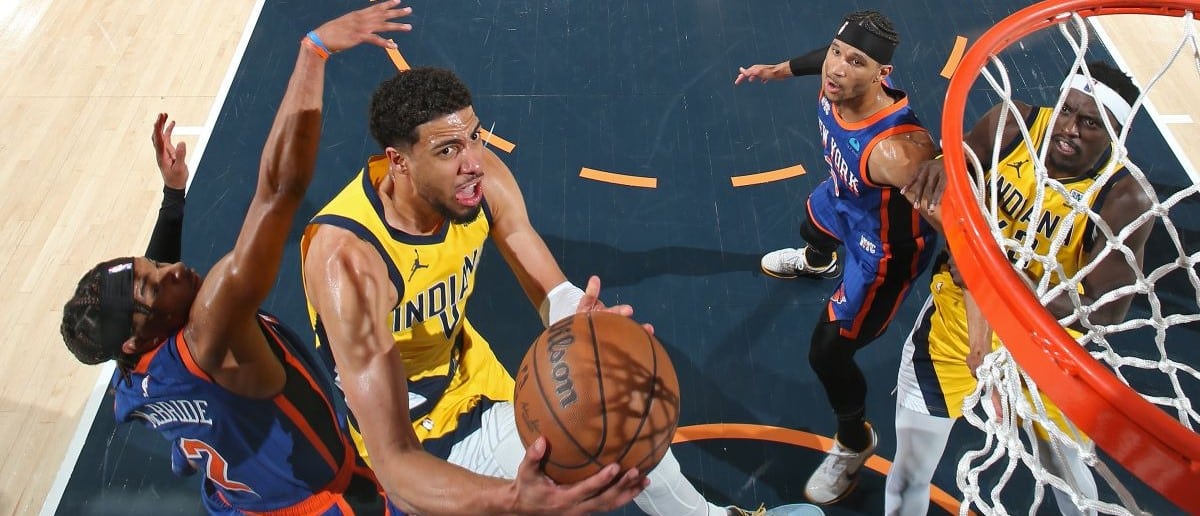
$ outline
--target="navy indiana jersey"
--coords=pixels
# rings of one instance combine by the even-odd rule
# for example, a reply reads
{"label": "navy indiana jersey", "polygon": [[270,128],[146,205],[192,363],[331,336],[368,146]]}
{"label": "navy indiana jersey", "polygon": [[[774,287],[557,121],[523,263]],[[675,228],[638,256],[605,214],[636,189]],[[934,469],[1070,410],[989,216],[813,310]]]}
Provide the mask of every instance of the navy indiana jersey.
{"label": "navy indiana jersey", "polygon": [[116,419],[122,422],[137,420],[160,433],[172,444],[172,470],[182,475],[203,471],[202,496],[206,510],[214,514],[257,512],[281,514],[348,514],[353,512],[342,496],[354,472],[356,454],[338,427],[339,413],[330,397],[331,384],[309,356],[295,352],[301,340],[269,314],[259,312],[258,324],[271,348],[286,370],[286,383],[281,393],[267,399],[254,399],[236,395],[216,384],[196,363],[184,339],[182,330],[157,348],[143,355],[126,383],[118,372],[114,377]]}

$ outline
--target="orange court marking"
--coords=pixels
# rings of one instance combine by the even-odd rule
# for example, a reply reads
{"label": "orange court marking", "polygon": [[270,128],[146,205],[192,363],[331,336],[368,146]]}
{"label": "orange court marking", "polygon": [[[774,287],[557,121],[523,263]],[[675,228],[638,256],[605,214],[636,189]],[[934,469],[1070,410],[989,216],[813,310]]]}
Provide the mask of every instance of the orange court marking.
{"label": "orange court marking", "polygon": [[944,67],[940,73],[941,76],[947,79],[951,78],[965,52],[968,40],[964,37],[960,36],[956,36],[955,43]]}
{"label": "orange court marking", "polygon": [[637,176],[607,172],[588,168],[581,168],[580,177],[593,180],[626,186],[652,189],[657,187],[657,178]]}
{"label": "orange court marking", "polygon": [[[740,439],[766,441],[792,445],[824,452],[832,446],[832,440],[826,437],[798,430],[766,425],[725,423],[684,426],[677,429],[672,444],[715,439]],[[951,514],[958,514],[959,501],[938,487],[930,485],[930,500]],[[865,466],[870,469],[886,476],[891,467],[891,462],[875,454],[866,461]]]}
{"label": "orange court marking", "polygon": [[507,153],[511,153],[516,145],[485,129],[479,128],[480,134],[485,143],[491,146],[493,146]]}
{"label": "orange court marking", "polygon": [[[411,69],[411,67],[397,49],[393,48],[384,48],[398,70],[402,71]],[[395,42],[392,40],[388,40],[390,41]]]}
{"label": "orange court marking", "polygon": [[781,180],[802,175],[806,173],[806,171],[801,164],[789,167],[771,171],[744,175],[731,177],[733,187],[739,187],[759,184]]}

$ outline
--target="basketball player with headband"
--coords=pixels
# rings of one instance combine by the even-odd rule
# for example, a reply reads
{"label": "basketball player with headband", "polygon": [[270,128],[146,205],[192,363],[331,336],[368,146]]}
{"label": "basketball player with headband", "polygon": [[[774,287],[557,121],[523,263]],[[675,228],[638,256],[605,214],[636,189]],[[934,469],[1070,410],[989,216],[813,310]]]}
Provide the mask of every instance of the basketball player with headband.
{"label": "basketball player with headband", "polygon": [[[178,210],[165,210],[146,257],[120,258],[100,263],[84,276],[64,310],[61,331],[66,345],[82,363],[95,364],[115,359],[118,368],[112,380],[116,420],[141,422],[170,441],[172,469],[179,474],[203,473],[200,489],[204,508],[210,514],[353,514],[347,495],[355,478],[370,479],[342,428],[332,380],[321,363],[303,351],[306,344],[274,317],[259,310],[276,280],[292,221],[312,178],[320,133],[325,64],[329,50],[343,50],[363,43],[390,46],[377,32],[411,30],[410,25],[394,21],[411,13],[394,0],[356,11],[323,24],[300,41],[296,62],[263,149],[256,190],[233,248],[216,262],[204,278],[181,263],[159,263],[179,256],[182,192],[178,190]],[[154,129],[160,164],[186,176],[182,145],[172,148],[161,115]],[[376,491],[373,482],[365,481],[367,493]]]}
{"label": "basketball player with headband", "polygon": [[[809,362],[822,384],[837,420],[837,434],[827,456],[806,484],[805,495],[818,504],[834,503],[850,493],[857,481],[857,473],[876,448],[877,436],[865,417],[867,382],[854,360],[855,352],[878,338],[887,328],[914,281],[932,261],[938,233],[900,193],[900,188],[910,183],[918,163],[933,158],[935,145],[908,103],[907,94],[890,86],[891,61],[899,39],[890,20],[877,11],[849,13],[843,20],[831,44],[791,60],[772,65],[759,64],[740,69],[735,84],[817,74],[822,78],[817,115],[824,156],[830,175],[808,196],[806,215],[799,228],[806,246],[776,250],[762,257],[761,270],[774,277],[843,278],[820,313],[811,340]],[[843,256],[835,251],[844,245]]]}
{"label": "basketball player with headband", "polygon": [[[1128,122],[1139,91],[1126,74],[1102,62],[1087,63],[1091,78],[1077,72],[1066,79],[1062,109],[1055,115],[1053,106],[1036,107],[1014,100],[1018,114],[1009,112],[1000,141],[999,160],[989,172],[1010,202],[998,203],[1002,237],[1023,242],[1033,221],[1055,220],[1073,229],[1053,258],[1063,269],[1049,274],[1051,287],[1097,259],[1106,244],[1087,210],[1072,210],[1074,201],[1089,207],[1117,233],[1152,206],[1151,199],[1117,160],[1120,155],[1111,136]],[[985,355],[1000,345],[954,270],[951,256],[944,252],[938,257],[930,283],[931,292],[904,347],[899,373],[896,415],[897,453],[886,482],[886,514],[924,514],[928,507],[930,483],[955,421],[962,415],[963,400],[976,389],[976,371]],[[1119,252],[1112,252],[1082,281],[1081,304],[1092,305],[1101,295],[1133,282],[1137,273]],[[920,209],[940,223],[939,203],[944,189],[945,167],[940,158],[921,164],[919,174],[904,193]],[[1042,465],[1093,500],[1098,489],[1088,467],[1081,462],[1072,446],[1058,446],[1064,457],[1050,453],[1051,445],[1041,445]],[[979,159],[990,159],[1001,114],[1007,107],[1004,103],[993,106],[963,139]],[[1123,320],[1133,297],[1127,296],[1102,305],[1083,317],[1096,326],[1116,324]],[[1141,267],[1144,246],[1153,225],[1145,223],[1124,239]],[[1049,224],[1038,224],[1032,247],[1035,254],[1047,254],[1057,234]],[[1063,319],[1076,309],[1069,295],[1060,295],[1045,306],[1056,318]],[[1046,177],[1061,184],[1067,193],[1041,185],[1034,167],[1044,151]],[[1021,271],[1030,282],[1039,282],[1048,271],[1034,259]],[[1053,490],[1062,514],[1083,514],[1064,492]],[[1071,436],[1059,410],[1043,394],[1050,419]],[[1030,218],[1037,190],[1043,190],[1042,214]],[[1116,170],[1099,189],[1092,186],[1108,170]],[[1047,440],[1046,431],[1035,424],[1040,439]],[[1029,141],[1020,134],[1021,124],[1028,128]]]}

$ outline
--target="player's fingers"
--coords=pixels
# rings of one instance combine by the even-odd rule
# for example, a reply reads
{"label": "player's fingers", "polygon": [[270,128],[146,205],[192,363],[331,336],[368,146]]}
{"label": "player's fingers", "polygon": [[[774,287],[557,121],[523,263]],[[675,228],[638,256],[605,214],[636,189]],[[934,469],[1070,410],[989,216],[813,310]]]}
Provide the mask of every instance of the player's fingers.
{"label": "player's fingers", "polygon": [[579,305],[577,307],[577,312],[594,310],[597,306],[604,307],[599,303],[600,283],[598,276],[592,275],[589,279],[584,291],[584,295],[580,299]]}
{"label": "player's fingers", "polygon": [[581,508],[586,512],[604,512],[616,509],[632,501],[648,484],[648,479],[644,478],[635,468],[627,471],[611,485],[582,504]]}
{"label": "player's fingers", "polygon": [[540,465],[546,451],[546,443],[544,437],[539,436],[527,449],[524,457],[518,468],[518,476],[527,480],[532,476],[539,475]]}
{"label": "player's fingers", "polygon": [[412,25],[408,23],[392,22],[387,22],[382,28],[379,32],[408,32],[412,30]]}
{"label": "player's fingers", "polygon": [[614,479],[620,474],[619,465],[615,464],[610,464],[591,476],[579,482],[572,485],[567,488],[568,493],[572,499],[579,500],[588,500],[584,503],[594,502],[596,497],[604,495],[605,488],[613,483]]}
{"label": "player's fingers", "polygon": [[373,45],[383,48],[396,48],[396,44],[392,40],[384,38],[376,34],[372,33],[365,37],[364,42]]}
{"label": "player's fingers", "polygon": [[626,317],[631,317],[634,311],[631,305],[625,304],[621,304],[610,307],[604,308],[601,310],[608,312],[617,314]]}
{"label": "player's fingers", "polygon": [[642,323],[642,327],[651,335],[655,334],[654,333],[654,328],[652,324],[648,323]]}

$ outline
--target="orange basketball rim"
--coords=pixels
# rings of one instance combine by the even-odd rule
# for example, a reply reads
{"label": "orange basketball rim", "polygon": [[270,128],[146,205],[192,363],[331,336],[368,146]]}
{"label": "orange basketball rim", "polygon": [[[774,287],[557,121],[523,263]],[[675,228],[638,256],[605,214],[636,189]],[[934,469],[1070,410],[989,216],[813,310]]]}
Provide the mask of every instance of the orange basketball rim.
{"label": "orange basketball rim", "polygon": [[965,279],[982,310],[1017,362],[1080,429],[1087,433],[1102,450],[1147,484],[1189,513],[1200,513],[1200,437],[1122,383],[1108,368],[1091,357],[1027,289],[993,239],[983,214],[977,209],[962,150],[964,109],[969,91],[992,55],[1031,33],[1071,19],[1069,13],[1074,12],[1083,17],[1117,14],[1141,14],[1179,17],[1200,10],[1200,0],[1050,0],[1034,4],[1006,18],[979,38],[965,55],[950,81],[942,123],[948,181],[943,207],[943,220],[946,238]]}

